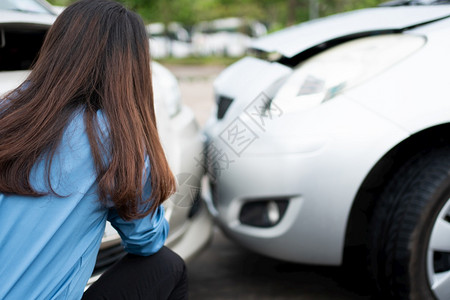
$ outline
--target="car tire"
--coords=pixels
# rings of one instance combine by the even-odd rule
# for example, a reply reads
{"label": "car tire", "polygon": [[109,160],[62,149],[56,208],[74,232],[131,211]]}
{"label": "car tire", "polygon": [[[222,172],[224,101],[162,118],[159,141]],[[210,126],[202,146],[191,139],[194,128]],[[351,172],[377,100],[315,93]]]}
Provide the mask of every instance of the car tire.
{"label": "car tire", "polygon": [[[423,300],[434,299],[450,299],[450,279],[442,285],[437,284],[437,279],[444,275],[450,276],[450,234],[446,237],[450,230],[450,147],[426,152],[409,161],[394,177],[386,186],[377,202],[369,225],[368,242],[368,260],[370,271],[383,298]],[[436,247],[438,241],[440,247]]]}

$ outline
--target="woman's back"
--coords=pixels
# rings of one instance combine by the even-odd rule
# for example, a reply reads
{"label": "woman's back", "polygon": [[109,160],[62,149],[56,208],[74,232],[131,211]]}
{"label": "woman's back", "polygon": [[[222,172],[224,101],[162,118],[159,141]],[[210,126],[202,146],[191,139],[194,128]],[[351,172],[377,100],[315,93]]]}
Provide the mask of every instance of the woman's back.
{"label": "woman's back", "polygon": [[[23,196],[11,194],[0,194],[0,219],[2,223],[0,227],[0,274],[6,274],[0,288],[0,299],[49,299],[61,295],[65,298],[78,298],[82,297],[66,297],[74,290],[80,294],[80,284],[84,286],[93,269],[97,252],[100,244],[107,216],[107,211],[98,200],[96,188],[96,175],[88,138],[85,130],[82,113],[77,113],[67,127],[60,145],[55,153],[51,167],[51,181],[53,190],[63,198],[53,194],[40,197]],[[38,190],[47,190],[45,160],[40,160],[34,168],[30,177],[32,185]]]}
{"label": "woman's back", "polygon": [[[127,221],[120,218],[112,203],[104,206],[98,199],[96,175],[92,154],[83,119],[83,112],[77,111],[65,131],[60,145],[54,155],[50,172],[51,185],[55,193],[39,197],[21,196],[13,194],[0,194],[0,219],[2,223],[0,227],[0,277],[2,281],[0,288],[0,299],[66,299],[79,299],[92,272],[105,227],[106,220],[110,221],[122,237],[125,250],[138,255],[150,255],[159,250],[163,245],[168,233],[168,224],[164,217],[163,207],[159,207],[151,217]],[[45,159],[37,163],[30,176],[31,182],[37,191],[47,190]],[[101,129],[106,130],[106,122],[100,110],[96,115]],[[143,192],[143,197],[149,197],[151,190],[150,183],[147,179]],[[150,169],[147,160],[146,170]]]}

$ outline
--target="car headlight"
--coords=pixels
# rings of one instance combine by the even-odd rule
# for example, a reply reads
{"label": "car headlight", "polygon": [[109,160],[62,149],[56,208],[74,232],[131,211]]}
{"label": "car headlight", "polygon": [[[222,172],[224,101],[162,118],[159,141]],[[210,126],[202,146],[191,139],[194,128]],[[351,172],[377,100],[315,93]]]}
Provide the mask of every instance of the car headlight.
{"label": "car headlight", "polygon": [[312,57],[299,65],[274,97],[273,102],[284,111],[290,111],[303,110],[317,105],[331,99],[340,93],[377,75],[417,50],[425,44],[425,37],[401,34],[389,34],[362,38],[350,41],[332,48]]}

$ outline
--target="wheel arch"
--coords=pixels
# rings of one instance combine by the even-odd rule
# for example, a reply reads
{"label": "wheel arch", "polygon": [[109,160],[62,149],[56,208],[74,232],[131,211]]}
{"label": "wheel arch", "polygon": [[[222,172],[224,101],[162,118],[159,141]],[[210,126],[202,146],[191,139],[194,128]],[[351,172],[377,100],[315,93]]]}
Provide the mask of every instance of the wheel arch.
{"label": "wheel arch", "polygon": [[413,134],[395,146],[382,157],[372,168],[364,180],[359,188],[352,205],[346,227],[343,262],[351,260],[358,259],[359,255],[365,255],[365,248],[368,229],[368,224],[372,216],[374,205],[383,188],[388,181],[392,179],[396,172],[402,165],[415,156],[425,153],[431,149],[450,145],[450,122],[427,128]]}

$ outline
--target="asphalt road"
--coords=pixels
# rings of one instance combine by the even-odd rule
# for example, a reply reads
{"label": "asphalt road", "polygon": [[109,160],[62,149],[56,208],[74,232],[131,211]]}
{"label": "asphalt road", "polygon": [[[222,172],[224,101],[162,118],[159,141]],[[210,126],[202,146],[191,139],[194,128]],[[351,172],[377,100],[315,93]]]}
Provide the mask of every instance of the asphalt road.
{"label": "asphalt road", "polygon": [[[311,266],[289,263],[269,258],[250,252],[229,240],[217,229],[209,246],[188,264],[190,292],[190,300],[246,299],[303,299],[307,300],[338,299],[358,300],[363,299],[372,299],[370,285],[368,285],[363,274],[359,274],[355,270],[341,267],[327,267]],[[213,107],[213,92],[212,83],[223,67],[190,67],[168,66],[179,80],[184,103],[192,108],[201,126],[205,123]]]}
{"label": "asphalt road", "polygon": [[343,300],[354,300],[371,299],[370,290],[363,280],[356,274],[350,273],[347,269],[339,267],[320,267],[289,263],[255,254],[237,245],[226,238],[218,229],[214,235],[211,245],[207,248],[188,264],[190,299],[209,299],[213,300],[238,299],[272,299],[285,300],[289,299],[320,300],[330,299]]}

